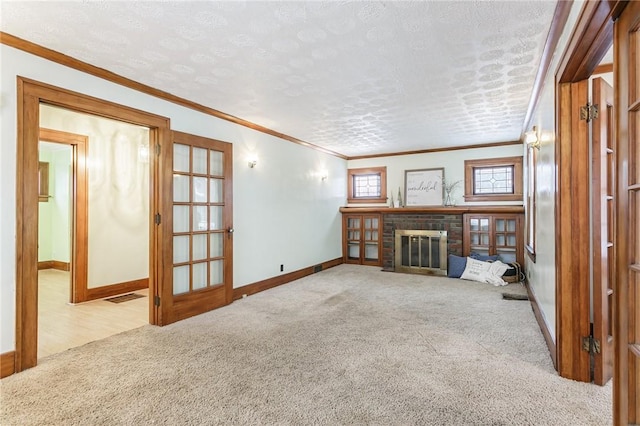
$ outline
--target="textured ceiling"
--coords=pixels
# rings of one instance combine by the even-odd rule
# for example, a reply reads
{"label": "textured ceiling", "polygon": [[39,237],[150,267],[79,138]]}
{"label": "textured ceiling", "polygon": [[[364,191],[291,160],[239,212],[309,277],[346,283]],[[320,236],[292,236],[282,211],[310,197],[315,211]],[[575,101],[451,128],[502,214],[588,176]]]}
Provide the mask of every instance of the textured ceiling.
{"label": "textured ceiling", "polygon": [[112,2],[1,1],[0,30],[156,88],[342,154],[352,156],[519,140],[537,70],[555,8],[556,1],[293,1]]}

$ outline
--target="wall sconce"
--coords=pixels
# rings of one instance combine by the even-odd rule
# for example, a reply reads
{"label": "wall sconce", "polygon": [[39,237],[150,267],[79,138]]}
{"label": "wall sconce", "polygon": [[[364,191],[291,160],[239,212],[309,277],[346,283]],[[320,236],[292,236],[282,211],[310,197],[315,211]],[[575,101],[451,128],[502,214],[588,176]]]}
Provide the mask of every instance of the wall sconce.
{"label": "wall sconce", "polygon": [[255,168],[257,165],[257,161],[256,159],[252,159],[248,161],[248,167],[251,168]]}
{"label": "wall sconce", "polygon": [[524,137],[525,143],[526,143],[528,148],[535,148],[539,150],[540,148],[540,142],[537,131],[537,127],[533,126],[532,130],[527,132],[525,132],[525,139]]}

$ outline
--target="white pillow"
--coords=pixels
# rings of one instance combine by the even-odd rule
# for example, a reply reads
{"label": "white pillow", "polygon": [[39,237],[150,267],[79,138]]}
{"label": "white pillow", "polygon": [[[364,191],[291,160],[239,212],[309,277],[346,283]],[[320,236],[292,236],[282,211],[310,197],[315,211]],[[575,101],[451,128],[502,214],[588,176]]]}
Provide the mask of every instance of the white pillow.
{"label": "white pillow", "polygon": [[460,278],[463,279],[476,281],[481,282],[487,282],[486,276],[489,271],[491,267],[491,263],[482,261],[468,257],[466,267],[463,273]]}
{"label": "white pillow", "polygon": [[490,274],[498,277],[502,277],[507,270],[512,268],[508,265],[504,263],[499,260],[495,260],[497,261],[491,263],[489,273],[490,271]]}
{"label": "white pillow", "polygon": [[503,286],[509,284],[504,281],[502,277],[507,270],[512,268],[509,265],[505,264],[498,260],[491,263],[489,271],[485,275],[485,281],[496,286]]}

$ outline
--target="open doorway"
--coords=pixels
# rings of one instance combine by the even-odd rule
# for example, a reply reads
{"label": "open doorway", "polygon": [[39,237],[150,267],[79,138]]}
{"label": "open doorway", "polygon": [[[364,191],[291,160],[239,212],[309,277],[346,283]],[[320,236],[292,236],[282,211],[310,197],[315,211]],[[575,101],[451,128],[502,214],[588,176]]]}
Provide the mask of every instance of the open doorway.
{"label": "open doorway", "polygon": [[40,174],[40,194],[38,230],[38,358],[147,324],[149,316],[148,298],[149,276],[149,129],[100,117],[42,104],[40,108],[39,162],[44,165]]}
{"label": "open doorway", "polygon": [[[16,247],[18,252],[16,278],[16,332],[15,373],[37,365],[38,355],[38,254],[38,162],[39,132],[42,126],[40,108],[44,104],[94,116],[148,128],[148,140],[153,147],[159,146],[169,135],[169,119],[82,95],[18,77],[18,95],[20,107],[18,117],[18,138],[17,145],[18,159],[17,182],[17,230]],[[159,295],[158,258],[163,255],[162,245],[158,243],[161,238],[159,226],[151,219],[157,215],[150,212],[142,227],[146,227],[149,239],[147,251],[138,254],[135,259],[148,269],[148,323],[160,324],[158,307]],[[158,190],[159,175],[158,166],[159,155],[150,155],[147,176],[149,183],[144,193],[152,212],[161,211]],[[109,226],[102,226],[102,233],[109,233]],[[107,248],[111,252],[119,250],[117,246]],[[91,292],[92,286],[89,280],[87,292]],[[118,185],[126,184],[126,180],[120,180]],[[75,133],[86,134],[81,128]],[[112,163],[120,166],[115,157]],[[159,149],[151,152],[159,154]]]}

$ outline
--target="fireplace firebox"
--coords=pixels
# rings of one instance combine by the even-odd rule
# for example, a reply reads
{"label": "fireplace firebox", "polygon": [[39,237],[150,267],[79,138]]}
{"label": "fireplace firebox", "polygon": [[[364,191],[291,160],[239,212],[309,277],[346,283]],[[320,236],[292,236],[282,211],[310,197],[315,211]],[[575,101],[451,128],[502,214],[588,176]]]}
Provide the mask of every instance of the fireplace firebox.
{"label": "fireplace firebox", "polygon": [[447,231],[435,230],[395,230],[395,271],[400,272],[439,275],[447,275]]}

